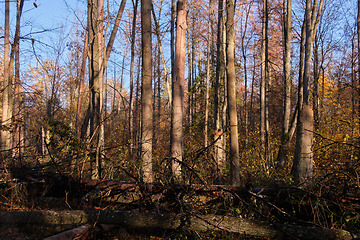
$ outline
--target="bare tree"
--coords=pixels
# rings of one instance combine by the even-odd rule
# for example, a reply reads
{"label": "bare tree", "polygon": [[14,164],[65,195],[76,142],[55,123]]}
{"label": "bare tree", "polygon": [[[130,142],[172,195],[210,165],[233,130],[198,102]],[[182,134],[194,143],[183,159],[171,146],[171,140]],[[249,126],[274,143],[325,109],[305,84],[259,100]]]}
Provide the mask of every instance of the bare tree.
{"label": "bare tree", "polygon": [[135,47],[136,27],[136,20],[138,4],[139,0],[135,0],[133,13],[131,38],[130,40],[131,46],[131,50],[130,71],[130,85],[129,106],[129,122],[130,142],[130,151],[131,155],[134,147],[135,138],[134,135],[134,102],[133,95],[134,89],[134,72],[135,52]]}
{"label": "bare tree", "polygon": [[215,142],[214,147],[214,156],[216,164],[216,174],[217,182],[220,183],[222,182],[223,174],[223,170],[225,163],[226,154],[225,153],[225,138],[223,132],[224,127],[225,123],[221,120],[227,117],[221,117],[222,109],[226,109],[226,104],[225,91],[220,91],[225,88],[226,63],[225,58],[226,42],[225,44],[226,37],[224,15],[224,0],[219,0],[218,7],[218,18],[217,47],[217,52],[216,75],[215,87],[214,110],[214,127],[215,125],[214,138]]}
{"label": "bare tree", "polygon": [[23,145],[24,137],[24,130],[20,123],[22,122],[21,118],[22,112],[22,106],[21,106],[23,99],[22,100],[23,95],[21,91],[20,68],[20,23],[24,1],[25,0],[17,0],[16,26],[14,39],[14,43],[12,47],[14,52],[15,63],[14,88],[14,114],[15,112],[14,118],[18,120],[16,120],[17,124],[15,124],[15,128],[12,145],[13,153],[14,156],[18,156],[20,159]]}
{"label": "bare tree", "polygon": [[229,121],[230,129],[230,163],[231,185],[238,185],[240,181],[239,151],[238,132],[237,110],[236,105],[236,88],[235,65],[235,38],[234,19],[235,9],[233,0],[227,0],[226,5],[227,20],[226,23],[226,32],[227,36],[226,41],[227,74],[227,89]]}
{"label": "bare tree", "polygon": [[268,0],[263,0],[262,19],[262,37],[261,60],[261,70],[260,93],[260,129],[261,151],[261,160],[263,163],[265,172],[268,172],[268,150],[269,152],[268,145],[269,140],[268,125],[268,105],[267,101],[268,89],[269,76],[268,71]]}
{"label": "bare tree", "polygon": [[283,0],[283,17],[284,25],[283,29],[284,37],[284,56],[283,65],[284,99],[283,122],[282,130],[281,147],[280,145],[277,161],[277,168],[281,170],[284,166],[284,162],[288,162],[288,150],[290,142],[290,136],[289,132],[290,128],[291,103],[291,87],[292,83],[291,76],[291,39],[292,19],[291,15],[292,11],[291,2],[293,0]]}
{"label": "bare tree", "polygon": [[152,0],[141,0],[141,9],[142,53],[142,83],[141,102],[142,110],[141,129],[142,133],[141,144],[142,168],[143,182],[153,182],[152,161],[152,146],[153,126],[152,89],[152,61],[151,18],[151,12]]}
{"label": "bare tree", "polygon": [[186,41],[187,19],[187,0],[178,0],[177,5],[176,37],[175,52],[175,64],[174,69],[175,71],[173,79],[172,90],[172,100],[171,129],[171,148],[172,170],[173,177],[177,180],[180,180],[181,176],[181,164],[183,157],[183,109],[184,87],[185,62],[186,48]]}
{"label": "bare tree", "polygon": [[206,85],[205,94],[205,111],[204,132],[204,147],[207,147],[208,143],[208,130],[209,110],[209,92],[210,72],[210,61],[211,57],[210,52],[210,48],[212,44],[211,28],[212,24],[213,6],[213,1],[211,0],[209,2],[209,12],[208,17],[209,17],[208,21],[207,38],[207,53],[206,70],[206,74],[205,87]]}
{"label": "bare tree", "polygon": [[[11,133],[13,127],[12,124],[12,120],[14,116],[14,103],[15,85],[16,83],[17,93],[19,90],[20,77],[19,70],[20,72],[19,51],[20,27],[20,22],[24,1],[25,0],[17,0],[16,26],[13,45],[10,42],[10,24],[9,20],[10,14],[10,0],[5,1],[4,41],[4,83],[2,114],[2,120],[1,141],[1,147],[4,152],[11,149],[13,145],[16,145],[18,141]],[[14,59],[15,61],[15,76],[13,75],[14,67]],[[18,129],[15,129],[14,133],[18,132]],[[11,45],[11,53],[10,50],[10,43]]]}
{"label": "bare tree", "polygon": [[[104,28],[99,27],[99,2],[96,0],[88,0],[88,41],[89,47],[88,51],[89,65],[89,86],[90,92],[89,105],[82,129],[82,135],[87,132],[88,124],[90,125],[89,131],[92,141],[91,148],[92,178],[101,178],[101,145],[103,144],[103,140],[101,136],[103,120],[104,94],[104,74],[112,49],[126,3],[126,0],[122,0],[120,5],[110,37],[105,50],[100,46],[101,41],[98,37],[103,35],[98,32]],[[102,8],[101,0],[100,2],[100,13]]]}
{"label": "bare tree", "polygon": [[304,67],[303,82],[303,104],[299,114],[297,137],[294,161],[292,172],[295,182],[299,183],[312,181],[313,173],[313,152],[312,148],[313,140],[313,127],[314,121],[312,108],[309,103],[309,95],[310,67],[312,55],[314,40],[315,35],[322,11],[323,4],[323,0],[317,1],[319,0],[306,0],[305,21],[306,26],[305,49]]}
{"label": "bare tree", "polygon": [[12,101],[13,97],[12,70],[10,67],[9,50],[10,41],[9,37],[10,27],[9,19],[10,11],[10,7],[9,0],[5,0],[5,19],[4,34],[5,32],[4,41],[4,85],[2,111],[2,123],[1,140],[1,144],[2,150],[9,150],[11,146],[11,142],[10,127],[12,115]]}

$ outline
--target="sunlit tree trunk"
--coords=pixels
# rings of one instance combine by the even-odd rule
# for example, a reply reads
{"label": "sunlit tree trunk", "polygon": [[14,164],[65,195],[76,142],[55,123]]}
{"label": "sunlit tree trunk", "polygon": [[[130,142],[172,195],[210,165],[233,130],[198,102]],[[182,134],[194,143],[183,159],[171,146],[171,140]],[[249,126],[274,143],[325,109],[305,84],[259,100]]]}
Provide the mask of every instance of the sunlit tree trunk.
{"label": "sunlit tree trunk", "polygon": [[260,93],[260,130],[261,150],[260,148],[261,154],[261,160],[264,166],[265,172],[268,172],[268,145],[269,139],[267,113],[268,113],[267,106],[268,83],[269,79],[268,70],[268,0],[263,0],[262,31],[262,37],[261,60],[261,70]]}
{"label": "sunlit tree trunk", "polygon": [[292,11],[291,2],[293,0],[283,0],[283,6],[284,36],[284,54],[283,65],[284,99],[283,121],[282,132],[281,145],[279,149],[277,160],[277,169],[283,169],[285,162],[289,161],[288,151],[290,143],[290,137],[289,132],[290,128],[291,106],[291,88],[292,84],[291,75],[291,39],[292,19],[291,15]]}
{"label": "sunlit tree trunk", "polygon": [[142,90],[141,94],[142,112],[141,128],[142,134],[141,145],[142,167],[142,174],[144,182],[153,182],[152,161],[152,147],[153,125],[153,115],[152,102],[153,98],[152,93],[152,58],[151,21],[151,10],[152,0],[141,0],[141,9],[142,53]]}
{"label": "sunlit tree trunk", "polygon": [[312,148],[313,138],[313,129],[314,125],[313,112],[309,102],[309,94],[310,90],[309,86],[310,78],[310,65],[311,63],[314,39],[319,20],[322,13],[323,0],[320,0],[320,5],[318,0],[314,0],[314,4],[311,0],[306,0],[305,22],[306,26],[305,49],[304,67],[303,84],[303,106],[300,110],[299,115],[297,137],[296,145],[293,168],[292,169],[292,174],[296,183],[309,182],[312,180],[313,174],[313,152]]}
{"label": "sunlit tree trunk", "polygon": [[[140,70],[141,63],[141,59],[142,61],[141,55],[139,55],[138,60],[138,65],[137,63],[138,68],[135,87],[136,92],[135,90],[134,116],[134,148],[136,149],[140,148],[137,146],[139,146],[140,138],[139,140],[140,135],[139,133],[139,129],[140,123],[139,125],[140,120],[139,115],[139,98],[141,89],[140,88],[140,78],[141,68]],[[137,151],[137,155],[139,156],[140,151]]]}
{"label": "sunlit tree trunk", "polygon": [[174,78],[175,66],[175,29],[176,11],[175,0],[171,0],[171,14],[170,25],[171,23],[170,30],[170,44],[171,70],[171,76],[172,80]]}
{"label": "sunlit tree trunk", "polygon": [[313,69],[313,88],[314,88],[312,92],[313,100],[314,123],[314,130],[316,131],[318,127],[319,123],[319,80],[320,76],[319,51],[318,37],[316,33],[314,40],[314,44]]}
{"label": "sunlit tree trunk", "polygon": [[105,111],[104,113],[105,99],[105,92],[104,75],[105,69],[101,69],[101,67],[104,63],[104,36],[106,36],[106,31],[104,35],[104,0],[98,0],[97,15],[97,29],[99,52],[98,56],[99,58],[99,65],[100,69],[99,74],[99,95],[100,101],[99,112],[99,122],[98,137],[96,140],[95,167],[94,166],[92,175],[94,179],[101,179],[102,163],[102,153],[104,146],[104,131],[105,131],[104,127]]}
{"label": "sunlit tree trunk", "polygon": [[225,55],[225,50],[226,46],[225,39],[225,35],[224,8],[224,0],[219,0],[218,7],[218,21],[217,44],[217,52],[216,75],[215,87],[214,110],[214,127],[215,125],[214,138],[215,143],[214,146],[214,156],[216,165],[215,169],[216,175],[216,182],[221,184],[223,179],[223,170],[225,163],[226,156],[225,151],[225,140],[223,127],[224,123],[222,120],[223,112],[221,106],[225,108],[225,92],[220,90],[225,89],[225,70],[226,66]]}
{"label": "sunlit tree trunk", "polygon": [[97,179],[100,177],[96,171],[96,150],[99,139],[100,126],[101,102],[101,93],[100,95],[101,88],[100,65],[99,61],[100,57],[100,52],[98,34],[98,5],[97,0],[88,0],[88,32],[89,50],[88,54],[89,58],[89,77],[90,99],[89,105],[90,121],[90,138],[93,140],[91,152],[91,179]]}
{"label": "sunlit tree trunk", "polygon": [[209,110],[209,94],[210,74],[210,61],[211,57],[210,50],[212,43],[211,28],[212,24],[213,6],[213,1],[211,0],[209,2],[209,16],[207,34],[207,48],[206,59],[207,57],[206,66],[206,73],[205,88],[206,86],[205,93],[205,111],[204,132],[204,147],[207,147],[208,143],[208,130]]}
{"label": "sunlit tree trunk", "polygon": [[3,88],[4,88],[3,92],[2,115],[2,120],[1,141],[1,146],[3,151],[9,150],[11,147],[11,140],[10,127],[12,116],[12,107],[13,91],[12,70],[9,65],[10,65],[9,52],[10,43],[9,36],[10,26],[9,19],[10,11],[9,0],[5,0],[5,7],[4,38],[4,75]]}
{"label": "sunlit tree trunk", "polygon": [[85,80],[86,66],[88,51],[88,31],[86,31],[86,35],[85,38],[83,51],[79,76],[78,98],[77,102],[77,106],[76,123],[75,125],[78,138],[80,139],[82,134],[81,133],[81,123],[80,125],[82,118],[82,109],[84,92],[85,84]]}
{"label": "sunlit tree trunk", "polygon": [[[358,86],[356,79],[356,58],[357,60],[355,47],[356,37],[356,33],[354,33],[351,40],[352,51],[351,52],[351,83],[353,87],[352,88],[352,119],[356,119],[357,105],[358,99],[358,95],[356,89]],[[357,133],[358,129],[358,121],[352,121],[352,125],[351,126],[353,135]],[[322,95],[323,97],[323,92]]]}
{"label": "sunlit tree trunk", "polygon": [[175,181],[181,181],[181,165],[183,158],[183,110],[184,88],[185,60],[186,50],[187,10],[187,0],[179,0],[177,4],[176,38],[175,59],[175,63],[174,70],[175,70],[172,87],[172,98],[173,102],[172,106],[171,129],[171,149],[172,169],[172,173]]}
{"label": "sunlit tree trunk", "polygon": [[[192,47],[190,46],[194,43],[190,40],[192,39],[191,34],[191,24],[189,24],[189,26],[187,29],[187,48],[188,68],[188,84],[187,88],[188,92],[188,101],[187,105],[188,105],[187,111],[187,115],[189,130],[189,134],[191,138],[192,132],[191,134],[192,128],[192,87],[193,83],[192,66],[192,51],[191,53]],[[187,22],[190,23],[190,18],[188,13],[187,18]]]}
{"label": "sunlit tree trunk", "polygon": [[227,35],[226,41],[227,77],[227,86],[228,108],[229,117],[230,133],[230,169],[231,185],[238,185],[240,181],[239,151],[238,134],[237,107],[236,109],[236,87],[235,64],[235,36],[234,19],[235,9],[233,0],[227,0],[226,7],[227,18],[226,25],[226,31]]}
{"label": "sunlit tree trunk", "polygon": [[12,145],[13,152],[13,156],[20,158],[23,145],[23,125],[21,124],[22,112],[22,106],[21,106],[23,99],[23,95],[21,90],[20,69],[20,45],[19,47],[20,41],[20,23],[24,0],[17,0],[16,28],[15,30],[14,43],[12,47],[12,51],[14,52],[15,58],[15,70],[14,81],[15,87],[14,109],[15,113],[14,117],[16,120],[15,129],[13,139],[13,147]]}
{"label": "sunlit tree trunk", "polygon": [[133,13],[132,24],[131,41],[130,39],[131,45],[131,50],[130,71],[130,83],[129,104],[129,124],[130,140],[129,138],[130,144],[130,155],[132,155],[132,151],[133,152],[135,139],[134,134],[134,101],[133,97],[134,87],[134,72],[135,52],[135,46],[136,26],[136,18],[137,14],[138,2],[140,0],[135,0],[135,3]]}
{"label": "sunlit tree trunk", "polygon": [[[98,0],[88,0],[88,41],[89,47],[88,51],[89,65],[89,88],[90,90],[89,105],[82,129],[82,135],[86,131],[88,123],[90,123],[89,134],[92,141],[91,144],[90,162],[91,160],[91,174],[93,179],[101,178],[101,146],[103,143],[101,135],[103,122],[104,86],[104,75],[107,64],[115,39],[117,33],[124,8],[125,8],[126,0],[122,0],[111,32],[110,37],[105,49],[101,45],[105,44],[102,39],[103,33],[99,34],[100,29],[104,28],[99,26],[99,19],[103,19],[99,15],[99,11],[102,12],[102,1],[100,1],[100,9]],[[100,45],[100,40],[102,44]]]}
{"label": "sunlit tree trunk", "polygon": [[248,140],[249,126],[249,122],[248,101],[248,87],[247,89],[248,84],[248,80],[247,61],[247,51],[248,45],[245,41],[247,33],[247,31],[249,16],[252,4],[253,3],[250,3],[246,12],[244,27],[244,29],[241,35],[241,49],[243,61],[244,82],[245,89],[244,90],[244,119],[244,131],[245,129],[244,143],[245,155],[247,152]]}

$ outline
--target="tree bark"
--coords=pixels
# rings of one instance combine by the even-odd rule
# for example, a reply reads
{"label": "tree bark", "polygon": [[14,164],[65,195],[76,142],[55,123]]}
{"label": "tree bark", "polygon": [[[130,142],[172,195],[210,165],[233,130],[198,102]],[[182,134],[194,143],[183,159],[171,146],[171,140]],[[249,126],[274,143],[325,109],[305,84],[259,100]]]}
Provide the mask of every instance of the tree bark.
{"label": "tree bark", "polygon": [[235,64],[235,38],[234,19],[235,9],[233,0],[227,0],[226,7],[227,18],[226,25],[226,29],[227,37],[226,42],[227,74],[227,83],[228,105],[229,105],[228,109],[230,129],[230,176],[232,185],[238,185],[240,182],[239,150],[238,133],[237,108],[236,103],[236,87]]}
{"label": "tree bark", "polygon": [[267,118],[268,112],[267,108],[268,104],[267,105],[268,83],[269,79],[268,72],[268,0],[263,0],[262,19],[262,38],[261,61],[261,71],[260,94],[260,132],[261,150],[260,148],[261,154],[261,160],[263,163],[265,172],[268,172],[268,150],[267,148],[269,140],[268,137],[268,128],[267,124],[268,120]]}
{"label": "tree bark", "polygon": [[179,0],[177,3],[177,11],[176,34],[176,41],[175,64],[175,70],[172,87],[172,96],[173,104],[172,102],[171,133],[171,149],[172,169],[172,173],[175,181],[179,181],[181,177],[181,164],[183,156],[183,110],[184,88],[185,61],[186,49],[187,12],[187,0]]}
{"label": "tree bark", "polygon": [[130,71],[130,83],[129,104],[129,117],[130,147],[130,155],[132,155],[134,147],[135,140],[134,133],[134,104],[133,95],[134,89],[134,72],[135,52],[135,46],[136,26],[136,18],[137,14],[138,2],[140,0],[135,0],[135,4],[134,6],[132,23],[131,42],[131,50]]}
{"label": "tree bark", "polygon": [[141,96],[142,112],[141,127],[142,135],[141,142],[142,170],[143,182],[153,182],[152,161],[152,147],[153,125],[153,113],[152,102],[153,98],[152,93],[152,60],[151,19],[151,10],[152,0],[141,0],[141,16],[142,38],[142,89]]}
{"label": "tree bark", "polygon": [[82,134],[81,133],[81,125],[80,123],[82,119],[82,110],[84,91],[85,84],[84,79],[85,81],[86,66],[88,51],[88,30],[86,30],[83,52],[82,56],[80,73],[79,76],[79,81],[78,98],[77,105],[76,124],[76,128],[77,136],[80,140]]}
{"label": "tree bark", "polygon": [[97,172],[96,163],[97,156],[96,155],[97,151],[96,151],[100,138],[101,106],[101,87],[102,79],[100,75],[100,53],[98,27],[98,4],[97,0],[88,0],[88,34],[89,50],[88,54],[89,58],[89,81],[90,95],[89,108],[90,134],[90,138],[92,141],[90,153],[91,169],[91,178],[95,179],[99,179],[99,173]]}
{"label": "tree bark", "polygon": [[224,8],[224,0],[219,0],[218,7],[218,21],[217,44],[217,52],[216,73],[214,105],[214,121],[215,131],[219,134],[214,134],[214,141],[215,139],[214,148],[214,156],[216,164],[215,168],[216,178],[216,183],[222,183],[223,175],[223,170],[225,163],[225,156],[224,152],[225,148],[223,144],[224,140],[223,127],[224,124],[221,117],[222,110],[221,108],[222,104],[225,105],[224,101],[220,101],[224,98],[225,93],[220,90],[224,89],[226,61],[225,60],[225,47],[226,49],[225,41],[225,37]]}
{"label": "tree bark", "polygon": [[10,10],[10,6],[9,4],[10,0],[5,0],[5,12],[4,41],[4,78],[3,87],[4,89],[2,99],[3,97],[2,110],[2,119],[1,142],[1,147],[3,151],[8,151],[11,147],[11,136],[10,131],[11,125],[10,127],[12,116],[12,101],[13,95],[12,70],[9,65],[11,61],[9,58],[10,41],[9,37],[10,25],[9,20]]}
{"label": "tree bark", "polygon": [[312,181],[313,173],[313,153],[312,149],[313,137],[313,126],[314,122],[313,115],[313,111],[309,103],[309,95],[310,67],[312,55],[314,40],[315,35],[320,17],[322,13],[323,0],[320,0],[320,5],[318,0],[314,0],[314,4],[311,0],[307,0],[306,3],[305,19],[306,27],[305,50],[303,83],[303,106],[299,110],[299,115],[297,137],[296,146],[292,174],[296,183],[308,183]]}
{"label": "tree bark", "polygon": [[210,52],[210,48],[212,43],[211,28],[212,24],[213,6],[213,1],[209,0],[209,12],[208,17],[209,17],[208,21],[207,38],[207,53],[206,57],[207,59],[206,63],[206,67],[205,94],[205,111],[204,132],[204,147],[206,148],[208,145],[208,135],[209,105],[209,94],[210,74],[210,59],[211,57]]}
{"label": "tree bark", "polygon": [[170,42],[171,66],[171,79],[175,78],[174,77],[175,71],[175,29],[176,11],[175,0],[171,0],[171,14],[170,25],[171,23],[170,30],[170,34],[171,34],[170,38]]}
{"label": "tree bark", "polygon": [[292,11],[291,2],[293,0],[283,0],[283,6],[284,36],[284,58],[283,62],[284,92],[284,102],[283,121],[282,132],[281,145],[279,149],[277,161],[277,169],[283,169],[285,162],[289,161],[288,151],[290,143],[289,139],[290,137],[289,133],[290,127],[291,103],[291,88],[292,84],[291,75],[291,39],[292,19],[291,15]]}
{"label": "tree bark", "polygon": [[83,236],[88,232],[91,231],[92,227],[90,224],[85,224],[85,225],[60,233],[50,237],[45,238],[44,240],[65,240],[76,239]]}
{"label": "tree bark", "polygon": [[15,116],[14,114],[15,122],[15,128],[12,145],[13,155],[21,159],[21,154],[23,142],[23,138],[24,136],[22,132],[23,131],[23,127],[21,123],[22,107],[21,105],[23,100],[23,95],[21,91],[20,68],[20,45],[19,47],[20,41],[20,23],[24,2],[24,0],[17,0],[16,26],[14,40],[12,47],[14,52],[15,67],[14,72],[15,72],[14,79],[14,105],[13,105]]}

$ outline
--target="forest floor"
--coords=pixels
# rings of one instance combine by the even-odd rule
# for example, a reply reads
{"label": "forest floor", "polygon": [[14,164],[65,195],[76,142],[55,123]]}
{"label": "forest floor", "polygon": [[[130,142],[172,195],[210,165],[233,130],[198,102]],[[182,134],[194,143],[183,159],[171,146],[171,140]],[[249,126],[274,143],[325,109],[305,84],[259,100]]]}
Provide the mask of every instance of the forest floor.
{"label": "forest floor", "polygon": [[[360,200],[359,189],[345,192],[334,191],[331,185],[318,184],[307,188],[296,187],[276,182],[269,182],[268,186],[260,188],[250,187],[235,187],[219,185],[209,185],[195,184],[191,185],[171,184],[155,184],[149,185],[141,183],[114,181],[76,181],[69,177],[47,176],[40,179],[16,180],[9,180],[0,182],[0,212],[16,212],[25,213],[31,211],[46,211],[51,210],[56,212],[67,211],[128,211],[140,213],[139,218],[143,217],[142,213],[155,215],[148,220],[155,228],[138,227],[137,223],[133,226],[125,220],[109,231],[104,231],[100,224],[103,219],[88,220],[92,227],[77,239],[251,239],[312,239],[302,237],[302,233],[290,230],[284,230],[283,226],[294,226],[305,232],[313,228],[319,229],[330,236],[317,239],[353,239],[360,230]],[[7,219],[0,219],[0,240],[21,239],[42,239],[79,226],[66,226],[42,224],[7,224]],[[270,233],[280,230],[282,237],[266,237],[253,231],[250,235],[231,227],[218,230],[205,220],[209,230],[204,231],[191,225],[198,224],[192,217],[207,216],[222,216],[247,221],[267,223],[264,226],[272,226]],[[188,227],[172,226],[168,229],[152,219],[161,214],[174,214],[174,216],[186,216]],[[337,238],[338,234],[343,233],[342,229],[347,230],[347,235],[343,238]]]}

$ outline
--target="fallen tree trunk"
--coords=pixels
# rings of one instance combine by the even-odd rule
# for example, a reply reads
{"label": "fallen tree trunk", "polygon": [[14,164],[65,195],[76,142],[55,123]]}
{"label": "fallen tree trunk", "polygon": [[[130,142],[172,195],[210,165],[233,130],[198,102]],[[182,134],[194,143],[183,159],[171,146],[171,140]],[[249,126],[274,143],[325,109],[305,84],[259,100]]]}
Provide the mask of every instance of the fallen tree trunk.
{"label": "fallen tree trunk", "polygon": [[69,240],[73,239],[78,238],[84,235],[91,230],[92,226],[90,224],[86,224],[86,225],[81,226],[74,229],[69,230],[55,235],[50,237],[45,238],[44,240]]}
{"label": "fallen tree trunk", "polygon": [[112,230],[117,226],[115,225],[108,225],[102,224],[94,226],[89,224],[86,224],[79,227],[68,230],[46,238],[43,240],[62,240],[83,239],[90,239],[89,236],[90,235],[95,232],[96,233],[101,233],[108,232]]}
{"label": "fallen tree trunk", "polygon": [[153,229],[157,228],[162,229],[182,230],[183,229],[197,231],[225,231],[239,233],[243,233],[249,235],[274,239],[307,239],[342,240],[352,239],[350,233],[341,230],[278,224],[276,226],[244,219],[227,216],[209,215],[184,215],[143,213],[131,211],[101,211],[91,210],[89,211],[75,210],[73,211],[48,211],[0,212],[0,224],[15,224],[22,225],[26,224],[49,225],[82,225],[96,222],[102,224],[112,224],[119,225],[130,228]]}

